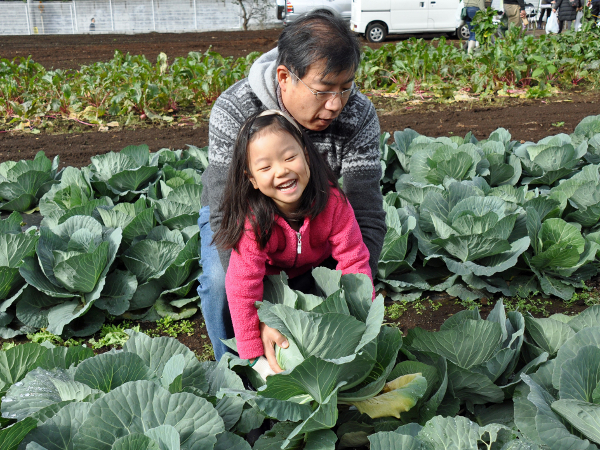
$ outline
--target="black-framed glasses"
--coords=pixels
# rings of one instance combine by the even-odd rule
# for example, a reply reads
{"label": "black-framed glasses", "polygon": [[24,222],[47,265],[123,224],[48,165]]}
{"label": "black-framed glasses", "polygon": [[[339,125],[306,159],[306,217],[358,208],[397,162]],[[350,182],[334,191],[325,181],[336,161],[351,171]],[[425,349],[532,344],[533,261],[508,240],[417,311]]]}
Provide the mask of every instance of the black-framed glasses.
{"label": "black-framed glasses", "polygon": [[319,91],[315,90],[310,87],[299,77],[288,68],[288,71],[304,85],[315,97],[319,102],[325,102],[331,99],[332,101],[339,94],[341,101],[347,101],[356,91],[356,87],[353,81],[351,88],[341,91]]}

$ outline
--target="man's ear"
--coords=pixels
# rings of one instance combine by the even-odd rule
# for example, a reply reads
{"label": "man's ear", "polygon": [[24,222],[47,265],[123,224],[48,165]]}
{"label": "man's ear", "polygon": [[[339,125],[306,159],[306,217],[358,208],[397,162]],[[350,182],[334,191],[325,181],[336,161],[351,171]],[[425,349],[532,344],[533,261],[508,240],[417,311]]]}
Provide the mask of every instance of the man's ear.
{"label": "man's ear", "polygon": [[276,69],[276,75],[277,81],[282,91],[285,91],[287,87],[292,80],[292,77],[288,69],[283,65],[279,65]]}

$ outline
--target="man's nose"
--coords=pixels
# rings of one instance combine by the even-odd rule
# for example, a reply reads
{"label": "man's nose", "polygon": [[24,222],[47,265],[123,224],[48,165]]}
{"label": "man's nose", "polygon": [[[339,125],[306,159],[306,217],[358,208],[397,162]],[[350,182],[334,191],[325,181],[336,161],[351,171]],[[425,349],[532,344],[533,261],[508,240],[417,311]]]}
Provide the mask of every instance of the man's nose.
{"label": "man's nose", "polygon": [[340,111],[343,107],[343,102],[341,97],[341,93],[338,93],[329,98],[325,104],[326,109],[333,111]]}

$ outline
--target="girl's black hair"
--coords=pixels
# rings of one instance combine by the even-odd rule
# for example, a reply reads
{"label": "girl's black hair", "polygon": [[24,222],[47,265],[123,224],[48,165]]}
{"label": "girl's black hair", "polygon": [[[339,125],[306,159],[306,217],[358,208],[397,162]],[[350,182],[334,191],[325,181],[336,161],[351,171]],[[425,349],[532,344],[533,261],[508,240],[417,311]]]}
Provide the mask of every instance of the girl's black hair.
{"label": "girl's black hair", "polygon": [[302,129],[280,114],[272,114],[259,117],[260,111],[250,117],[241,128],[234,146],[234,150],[220,207],[223,217],[219,228],[214,235],[213,241],[220,249],[235,249],[245,230],[244,228],[246,217],[250,221],[256,241],[261,249],[265,247],[270,237],[275,215],[283,216],[273,200],[254,187],[249,179],[248,145],[258,134],[269,129],[270,132],[289,133],[306,152],[310,171],[308,183],[301,197],[298,211],[292,215],[284,216],[286,219],[297,220],[305,217],[314,218],[326,208],[331,188],[336,188],[344,200],[344,195],[333,172]]}

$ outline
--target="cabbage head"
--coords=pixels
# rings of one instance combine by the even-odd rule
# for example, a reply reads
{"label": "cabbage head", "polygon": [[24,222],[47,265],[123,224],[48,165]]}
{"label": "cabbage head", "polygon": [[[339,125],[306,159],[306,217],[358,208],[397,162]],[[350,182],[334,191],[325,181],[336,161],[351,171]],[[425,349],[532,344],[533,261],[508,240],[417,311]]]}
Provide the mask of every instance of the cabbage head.
{"label": "cabbage head", "polygon": [[54,300],[53,305],[29,303],[32,309],[52,308],[48,313],[48,331],[58,335],[62,334],[65,326],[90,312],[89,323],[85,330],[89,335],[100,328],[105,316],[93,308],[94,302],[100,297],[106,281],[107,274],[114,260],[122,238],[121,228],[105,228],[94,218],[87,216],[72,216],[63,223],[54,227],[41,227],[36,258],[30,256],[25,258],[19,270],[22,277],[32,286],[43,294],[39,296],[39,302],[46,302],[49,298]]}
{"label": "cabbage head", "polygon": [[591,264],[594,260],[600,245],[593,240],[582,236],[580,229],[575,225],[557,217],[545,218],[544,212],[532,206],[526,207],[527,215],[527,227],[531,242],[531,249],[522,255],[524,260],[539,281],[542,291],[549,295],[555,295],[566,300],[570,299],[575,291],[574,287],[584,288],[583,280],[588,279],[597,273],[597,269]]}
{"label": "cabbage head", "polygon": [[95,198],[93,189],[90,183],[90,172],[88,168],[79,169],[72,167],[67,167],[58,176],[60,182],[53,185],[47,193],[39,201],[40,212],[43,217],[42,226],[52,227],[64,222],[67,218],[77,215],[92,215],[93,210],[99,206],[113,206],[112,200],[108,197]]}
{"label": "cabbage head", "polygon": [[187,227],[196,226],[201,206],[202,183],[200,173],[194,169],[190,168],[177,171],[168,165],[163,168],[161,179],[151,186],[148,191],[148,204],[155,208],[157,218],[161,224],[171,229],[177,229],[181,230]]}
{"label": "cabbage head", "polygon": [[94,190],[102,196],[107,196],[117,201],[131,201],[147,191],[149,184],[157,179],[159,170],[158,163],[158,158],[152,158],[147,144],[138,146],[129,146],[117,153],[112,152],[92,157],[90,169],[91,173],[90,180]]}
{"label": "cabbage head", "polygon": [[515,204],[505,201],[501,197],[485,194],[490,188],[484,180],[477,183],[469,182],[451,182],[443,192],[428,192],[419,208],[419,215],[415,232],[418,238],[420,251],[426,256],[425,260],[442,259],[450,271],[464,277],[488,277],[513,267],[522,253],[529,247],[529,242],[523,222],[524,210]]}
{"label": "cabbage head", "polygon": [[412,181],[427,184],[442,185],[446,179],[458,180],[469,180],[477,176],[484,176],[489,174],[489,163],[480,149],[472,143],[459,143],[447,138],[439,138],[412,154],[410,161],[410,176]]}
{"label": "cabbage head", "polygon": [[154,228],[143,238],[134,239],[134,243],[119,257],[125,266],[137,279],[138,288],[130,302],[130,311],[127,317],[136,319],[155,320],[168,315],[176,319],[191,317],[197,310],[197,297],[196,292],[193,288],[200,271],[198,264],[199,256],[199,230],[197,226],[182,230],[170,230],[165,226],[159,226]]}
{"label": "cabbage head", "polygon": [[531,142],[523,144],[514,148],[514,153],[521,161],[524,177],[521,184],[547,185],[551,186],[559,180],[567,177],[576,171],[581,162],[582,157],[587,154],[587,141],[582,141],[578,144],[572,141],[571,137],[565,134],[559,134],[559,135],[547,137],[541,140],[536,144]]}

